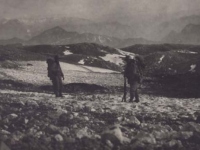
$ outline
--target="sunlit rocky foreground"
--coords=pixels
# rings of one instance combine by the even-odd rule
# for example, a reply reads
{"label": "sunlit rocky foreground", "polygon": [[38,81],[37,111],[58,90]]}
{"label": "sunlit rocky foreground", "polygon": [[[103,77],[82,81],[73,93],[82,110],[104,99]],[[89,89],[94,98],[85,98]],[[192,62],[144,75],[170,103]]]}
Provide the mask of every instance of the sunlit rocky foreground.
{"label": "sunlit rocky foreground", "polygon": [[15,150],[29,149],[38,150],[62,150],[66,149],[75,150],[89,149],[105,150],[118,149],[122,150],[133,149],[144,149],[149,150],[158,149],[169,150],[173,149],[188,150],[200,150],[200,142],[200,99],[182,99],[159,97],[148,95],[141,95],[141,102],[137,104],[135,103],[121,103],[122,94],[97,94],[93,95],[79,94],[65,94],[65,98],[55,98],[52,94],[32,92],[23,92],[11,90],[0,90],[0,138],[10,149]]}

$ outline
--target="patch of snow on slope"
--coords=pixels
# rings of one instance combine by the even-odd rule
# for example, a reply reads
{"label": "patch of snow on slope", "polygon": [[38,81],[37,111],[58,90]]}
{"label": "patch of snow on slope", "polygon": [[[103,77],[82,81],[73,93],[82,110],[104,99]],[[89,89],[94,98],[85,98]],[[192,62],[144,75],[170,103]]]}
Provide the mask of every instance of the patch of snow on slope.
{"label": "patch of snow on slope", "polygon": [[124,63],[122,57],[124,56],[117,54],[106,54],[106,56],[101,57],[103,60],[108,61],[114,63],[118,65],[122,65]]}
{"label": "patch of snow on slope", "polygon": [[85,63],[83,59],[79,61],[78,64],[80,64],[84,65],[84,63]]}
{"label": "patch of snow on slope", "polygon": [[178,50],[177,52],[181,53],[190,54],[198,54],[198,52],[196,52],[185,50]]}
{"label": "patch of snow on slope", "polygon": [[188,71],[192,72],[195,72],[196,64],[194,64],[190,66],[190,70]]}
{"label": "patch of snow on slope", "polygon": [[67,55],[74,54],[68,50],[66,50],[62,53],[64,53],[64,55]]}
{"label": "patch of snow on slope", "polygon": [[101,44],[102,43],[103,45],[104,42],[101,38],[101,36],[98,36],[98,38]]}
{"label": "patch of snow on slope", "polygon": [[84,68],[86,68],[93,72],[106,73],[117,73],[119,72],[107,69],[100,68],[96,67],[84,66]]}
{"label": "patch of snow on slope", "polygon": [[106,56],[100,58],[104,59],[103,60],[111,62],[116,64],[117,65],[123,65],[124,63],[123,58],[127,55],[133,56],[134,58],[135,54],[134,53],[128,52],[123,51],[119,49],[116,49],[116,51],[117,51],[121,54],[106,54]]}
{"label": "patch of snow on slope", "polygon": [[164,58],[166,56],[164,55],[163,54],[158,63],[160,64]]}
{"label": "patch of snow on slope", "polygon": [[128,55],[135,56],[135,54],[130,52],[123,51],[119,49],[115,49],[121,54],[124,55]]}
{"label": "patch of snow on slope", "polygon": [[102,49],[99,51],[106,53],[108,52]]}
{"label": "patch of snow on slope", "polygon": [[110,38],[107,38],[107,40],[112,41]]}

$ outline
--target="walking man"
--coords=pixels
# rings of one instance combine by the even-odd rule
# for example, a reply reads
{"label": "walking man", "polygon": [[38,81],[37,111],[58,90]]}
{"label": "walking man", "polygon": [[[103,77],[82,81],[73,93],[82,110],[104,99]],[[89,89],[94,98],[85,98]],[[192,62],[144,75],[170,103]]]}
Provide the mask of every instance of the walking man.
{"label": "walking man", "polygon": [[54,93],[56,97],[63,97],[62,92],[63,85],[62,84],[62,78],[64,81],[64,76],[62,70],[60,66],[59,59],[60,58],[56,55],[54,58],[54,59],[49,58],[48,60],[47,58],[48,69],[47,67],[48,72],[48,76],[52,82],[53,86]]}

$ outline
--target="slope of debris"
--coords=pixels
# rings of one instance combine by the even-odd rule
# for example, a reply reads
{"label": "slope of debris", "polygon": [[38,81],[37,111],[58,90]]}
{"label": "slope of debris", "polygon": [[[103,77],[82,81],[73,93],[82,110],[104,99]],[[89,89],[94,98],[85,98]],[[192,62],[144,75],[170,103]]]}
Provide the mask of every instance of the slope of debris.
{"label": "slope of debris", "polygon": [[161,97],[157,97],[149,95],[141,95],[141,102],[137,104],[135,103],[121,103],[121,95],[100,94],[92,95],[78,94],[80,95],[73,95],[65,94],[65,98],[55,98],[50,94],[31,92],[19,92],[11,90],[1,90],[0,95],[0,121],[0,139],[9,147],[13,150],[31,149],[36,150],[58,150],[71,149],[69,150],[91,149],[104,150],[119,149],[123,150],[130,149],[162,149],[166,150],[177,149],[181,150],[185,149],[196,150],[200,148],[199,142],[200,138],[200,106],[199,99],[180,99]]}

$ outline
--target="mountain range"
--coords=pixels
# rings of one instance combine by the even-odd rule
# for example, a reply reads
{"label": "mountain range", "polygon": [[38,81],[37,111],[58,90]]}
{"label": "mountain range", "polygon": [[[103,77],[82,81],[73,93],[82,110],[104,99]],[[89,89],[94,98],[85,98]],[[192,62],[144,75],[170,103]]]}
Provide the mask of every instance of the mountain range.
{"label": "mountain range", "polygon": [[57,26],[51,29],[47,30],[36,36],[27,41],[26,44],[31,45],[42,45],[46,44],[59,45],[63,45],[77,43],[84,43],[82,42],[95,43],[113,47],[124,47],[138,43],[143,44],[149,44],[153,42],[141,38],[137,39],[138,38],[121,39],[113,37],[106,36],[104,35],[100,35],[88,33],[84,33],[80,34],[76,32],[68,32],[62,28]]}
{"label": "mountain range", "polygon": [[[133,24],[131,25],[124,24],[120,22],[94,22],[90,20],[79,18],[54,17],[44,18],[30,18],[8,19],[4,19],[0,20],[0,39],[4,41],[0,43],[13,43],[13,38],[18,38],[24,41],[23,44],[31,44],[35,45],[40,44],[68,44],[86,42],[90,42],[119,48],[124,47],[130,46],[136,44],[149,44],[168,43],[191,44],[199,44],[199,33],[200,15],[195,15],[191,16],[187,16],[163,22],[162,23],[156,22],[154,26],[150,29],[152,25],[146,26],[141,24],[141,27]],[[146,32],[145,30],[150,30],[148,33],[149,36],[145,36],[144,34],[142,39],[142,34]],[[149,40],[145,37],[148,37],[150,36]],[[158,41],[154,41],[155,38]],[[7,40],[10,42],[5,41]]]}
{"label": "mountain range", "polygon": [[[117,22],[94,22],[90,20],[86,19],[78,18],[55,17],[54,17],[51,17],[47,18],[30,18],[8,19],[4,19],[0,20],[0,30],[1,32],[1,27],[5,32],[0,38],[5,38],[5,39],[9,37],[12,38],[9,32],[10,28],[15,29],[19,28],[24,30],[26,32],[21,32],[27,36],[23,36],[25,35],[19,37],[18,34],[13,33],[14,37],[22,38],[25,39],[29,36],[33,37],[46,30],[58,26],[62,27],[64,29],[69,32],[88,33],[96,34],[99,35],[103,35],[120,38],[122,39],[127,38],[135,38],[137,35],[137,30],[134,29],[133,26],[127,25]],[[8,25],[11,23],[16,25],[11,27],[12,26]],[[7,29],[3,26],[7,26],[8,28]]]}

